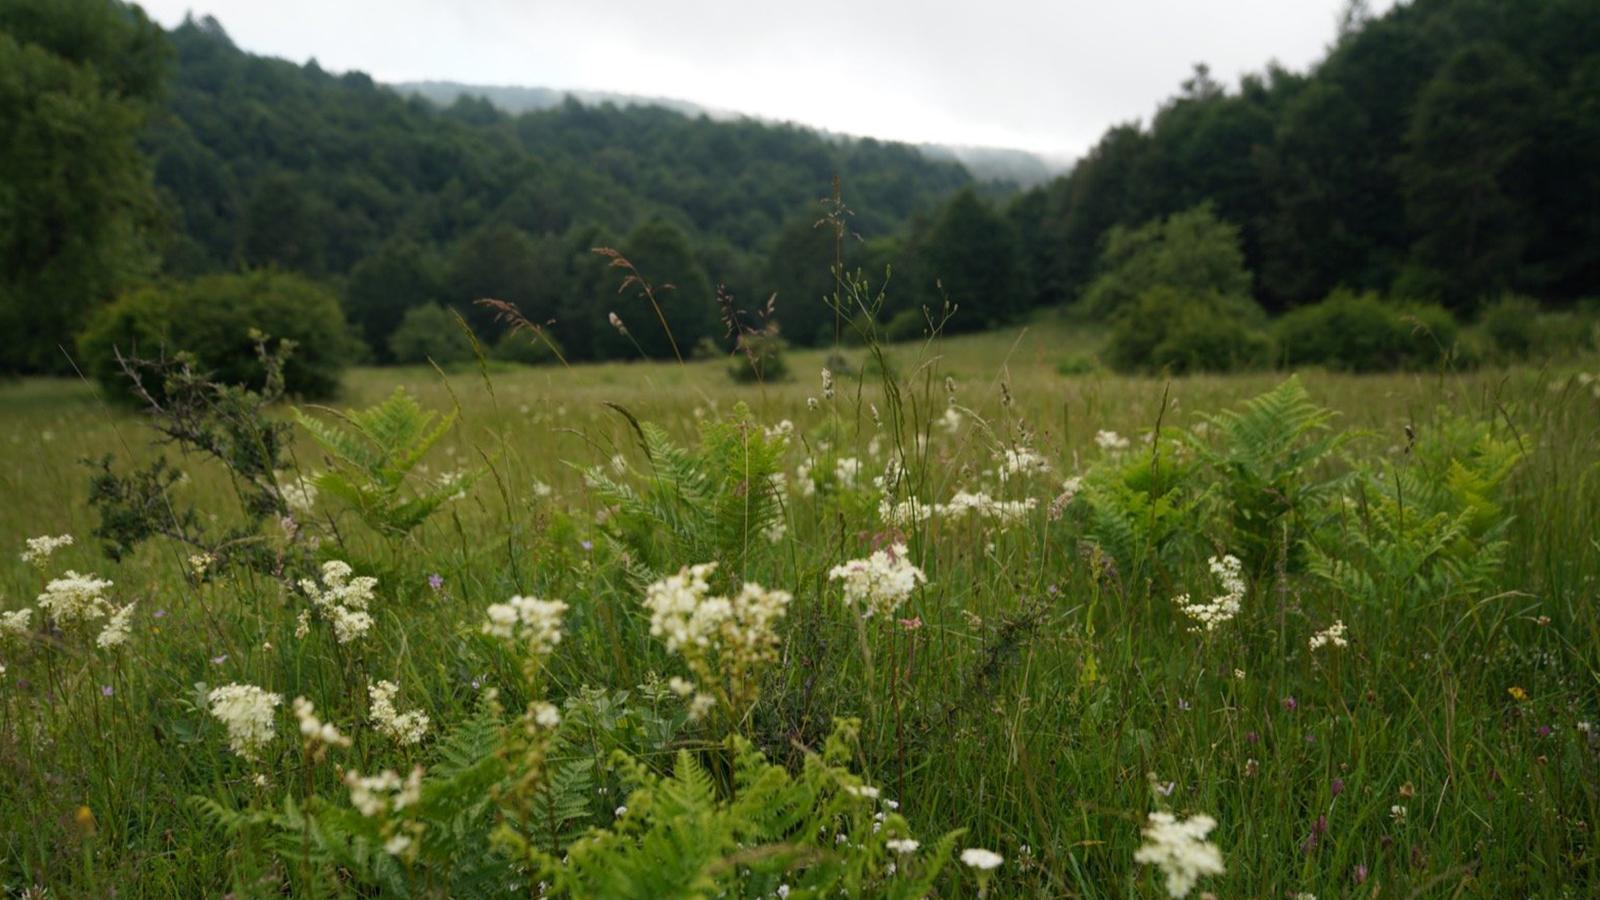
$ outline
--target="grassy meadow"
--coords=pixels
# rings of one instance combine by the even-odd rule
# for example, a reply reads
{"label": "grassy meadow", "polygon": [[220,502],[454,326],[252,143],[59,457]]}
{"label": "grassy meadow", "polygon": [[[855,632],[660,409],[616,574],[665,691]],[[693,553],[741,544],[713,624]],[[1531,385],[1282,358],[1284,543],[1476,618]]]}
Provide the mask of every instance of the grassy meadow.
{"label": "grassy meadow", "polygon": [[[1291,401],[1279,373],[1163,379],[1060,372],[1057,364],[1097,341],[1056,322],[886,351],[894,389],[863,348],[844,349],[831,398],[820,383],[826,354],[789,353],[791,377],[782,383],[739,386],[721,362],[612,364],[439,373],[430,368],[349,372],[337,409],[368,408],[401,386],[425,409],[458,416],[402,489],[463,471],[461,494],[396,534],[374,527],[333,490],[286,524],[268,516],[258,527],[274,567],[206,565],[197,546],[154,536],[119,561],[102,551],[81,459],[113,454],[118,472],[165,454],[183,473],[163,494],[188,534],[216,534],[247,520],[235,491],[242,485],[214,459],[159,442],[141,414],[103,403],[91,385],[61,379],[0,384],[0,611],[31,607],[66,569],[112,581],[100,591],[103,616],[66,622],[37,607],[27,623],[0,633],[0,884],[8,896],[1595,896],[1600,825],[1600,362],[1371,376],[1302,372],[1303,401]],[[641,600],[681,566],[717,561],[709,589],[729,595],[748,583],[787,593],[770,641],[670,650]],[[1137,859],[1151,812],[1206,817],[1225,870],[1193,884]],[[889,562],[915,564],[925,576],[893,609],[865,618],[832,569],[902,543]],[[301,580],[334,559],[376,580],[361,637],[342,642]],[[560,641],[485,634],[486,610],[517,595],[565,602]],[[227,683],[257,686],[279,697],[241,753],[212,692]],[[352,806],[351,773],[424,771],[420,801],[397,785],[370,816]],[[734,422],[699,463],[644,450],[631,415],[695,457],[703,422]],[[420,740],[408,741],[371,709],[371,685],[398,685],[395,706],[427,718]],[[284,457],[302,478],[335,470],[327,451],[297,424]],[[75,541],[34,566],[19,559],[28,538],[72,534]],[[314,738],[291,707],[300,696],[342,740]],[[1213,575],[1207,559],[1235,555],[1243,574],[1237,593]],[[736,734],[778,768],[747,779]],[[124,640],[97,645],[113,615],[133,603]],[[1230,595],[1209,620],[1173,600]],[[965,848],[1003,857],[994,869],[962,862]],[[786,477],[768,491],[763,455]]]}

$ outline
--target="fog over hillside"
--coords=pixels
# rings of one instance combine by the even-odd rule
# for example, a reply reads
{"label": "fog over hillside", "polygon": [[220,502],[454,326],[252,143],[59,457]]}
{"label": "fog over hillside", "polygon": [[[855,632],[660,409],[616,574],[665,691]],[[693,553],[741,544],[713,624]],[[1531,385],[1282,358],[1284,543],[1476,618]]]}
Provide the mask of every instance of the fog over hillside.
{"label": "fog over hillside", "polygon": [[[757,121],[771,121],[766,118],[735,111],[706,106],[682,99],[601,91],[539,87],[465,84],[460,82],[427,80],[391,83],[390,87],[404,94],[416,94],[445,107],[463,96],[483,98],[510,114],[554,108],[570,98],[590,107],[609,103],[619,107],[652,106],[663,108],[691,117],[705,116],[714,120],[751,119]],[[1017,149],[956,144],[922,143],[916,147],[928,157],[961,162],[979,180],[1011,182],[1023,188],[1045,183],[1070,168],[1071,160]],[[820,134],[833,135],[828,130],[812,128]]]}

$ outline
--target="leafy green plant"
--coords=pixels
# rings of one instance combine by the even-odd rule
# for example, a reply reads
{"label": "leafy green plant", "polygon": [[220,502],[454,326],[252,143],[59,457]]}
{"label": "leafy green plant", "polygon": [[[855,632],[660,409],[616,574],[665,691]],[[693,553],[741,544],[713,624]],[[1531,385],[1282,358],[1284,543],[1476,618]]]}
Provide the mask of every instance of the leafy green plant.
{"label": "leafy green plant", "polygon": [[369,527],[389,537],[403,537],[425,521],[440,505],[465,491],[478,476],[476,472],[457,473],[427,484],[412,476],[424,456],[455,424],[454,412],[436,421],[436,412],[422,409],[403,388],[397,388],[386,401],[364,410],[342,412],[330,410],[340,424],[330,424],[296,409],[296,420],[328,455],[335,469],[312,477],[310,482],[319,490],[350,505]]}
{"label": "leafy green plant", "polygon": [[1508,479],[1525,454],[1519,441],[1496,434],[1489,424],[1451,417],[1418,438],[1405,465],[1362,467],[1351,494],[1345,497],[1343,514],[1306,543],[1311,572],[1352,599],[1369,604],[1398,604],[1411,600],[1441,600],[1471,596],[1489,588],[1504,562],[1507,546],[1505,535],[1513,520],[1505,509],[1503,493]]}
{"label": "leafy green plant", "polygon": [[1217,479],[1208,504],[1211,515],[1222,522],[1225,543],[1255,577],[1296,549],[1340,480],[1323,470],[1330,458],[1352,435],[1330,429],[1335,413],[1314,403],[1297,377],[1291,377],[1272,390],[1245,402],[1240,409],[1204,417],[1207,428],[1186,433],[1183,444]]}
{"label": "leafy green plant", "polygon": [[1175,564],[1196,535],[1197,512],[1204,495],[1192,489],[1191,466],[1172,454],[1173,443],[1166,446],[1153,451],[1140,447],[1105,457],[1086,471],[1073,505],[1087,541],[1101,550],[1114,564],[1115,581],[1125,589],[1135,589]]}
{"label": "leafy green plant", "polygon": [[1404,304],[1387,301],[1372,293],[1360,294],[1340,290],[1319,303],[1295,309],[1278,320],[1276,328],[1281,359],[1287,365],[1318,365],[1338,370],[1366,372],[1425,368],[1452,357],[1456,353],[1458,325],[1447,309],[1431,304]]}
{"label": "leafy green plant", "polygon": [[768,437],[742,402],[727,418],[708,418],[701,423],[698,447],[679,447],[660,426],[640,422],[619,407],[635,431],[649,470],[614,477],[597,466],[584,473],[587,481],[614,511],[601,526],[603,533],[625,552],[630,570],[640,581],[650,581],[687,560],[720,562],[723,572],[739,573],[752,546],[766,544],[760,533],[782,514],[773,476],[781,470],[780,461],[786,445],[782,437]]}

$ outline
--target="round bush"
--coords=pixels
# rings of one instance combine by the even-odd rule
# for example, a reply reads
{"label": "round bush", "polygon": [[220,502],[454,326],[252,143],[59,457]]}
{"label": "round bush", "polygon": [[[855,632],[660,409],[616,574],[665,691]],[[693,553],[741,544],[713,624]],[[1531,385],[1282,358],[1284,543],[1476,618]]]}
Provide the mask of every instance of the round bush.
{"label": "round bush", "polygon": [[1432,365],[1457,351],[1458,326],[1448,311],[1438,305],[1385,302],[1376,295],[1338,291],[1320,303],[1296,309],[1282,317],[1276,326],[1282,360],[1288,365],[1317,365],[1343,371],[1366,372],[1421,368]]}
{"label": "round bush", "polygon": [[779,381],[786,377],[788,368],[784,353],[788,345],[778,334],[775,328],[770,327],[763,331],[741,335],[734,353],[730,356],[728,371],[730,379],[743,383]]}
{"label": "round bush", "polygon": [[495,359],[525,365],[543,365],[558,364],[560,360],[557,351],[564,356],[565,350],[547,330],[541,337],[526,329],[517,329],[505,333],[495,345],[493,355]]}
{"label": "round bush", "polygon": [[1484,310],[1480,318],[1480,327],[1489,340],[1495,354],[1503,358],[1514,359],[1523,359],[1533,354],[1539,341],[1542,321],[1538,304],[1529,298],[1508,295],[1495,302]]}
{"label": "round bush", "polygon": [[884,329],[884,339],[888,342],[904,342],[920,340],[925,336],[927,325],[923,312],[919,309],[906,309],[896,314],[889,320]]}
{"label": "round bush", "polygon": [[98,311],[76,341],[82,364],[114,397],[129,398],[128,384],[115,360],[115,350],[129,357],[152,358],[187,350],[219,382],[261,388],[266,377],[256,352],[253,330],[267,335],[271,342],[286,338],[296,344],[284,367],[285,387],[289,393],[308,398],[330,397],[336,390],[343,367],[359,358],[364,349],[349,333],[337,297],[310,280],[290,273],[263,271],[253,273],[205,276],[191,281],[146,287],[127,294]]}
{"label": "round bush", "polygon": [[389,339],[389,347],[395,362],[404,365],[426,365],[430,360],[442,367],[472,360],[475,355],[472,342],[456,318],[440,305],[426,304],[409,309]]}
{"label": "round bush", "polygon": [[1263,367],[1271,360],[1271,340],[1259,327],[1264,317],[1258,306],[1248,298],[1207,293],[1190,294],[1165,285],[1146,290],[1132,305],[1124,308],[1116,317],[1106,352],[1109,363],[1119,371],[1229,372]]}

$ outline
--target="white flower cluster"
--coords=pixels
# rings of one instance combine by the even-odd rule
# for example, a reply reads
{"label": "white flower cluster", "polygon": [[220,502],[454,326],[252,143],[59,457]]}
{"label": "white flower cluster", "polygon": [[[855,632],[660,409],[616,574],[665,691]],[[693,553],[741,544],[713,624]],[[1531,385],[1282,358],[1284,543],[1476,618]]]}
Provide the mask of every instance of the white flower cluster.
{"label": "white flower cluster", "polygon": [[59,536],[42,536],[26,539],[26,548],[20,557],[23,562],[42,568],[54,552],[62,547],[71,546],[74,542],[73,536],[69,534],[64,534]]}
{"label": "white flower cluster", "polygon": [[486,611],[488,620],[482,627],[483,633],[503,639],[515,639],[526,643],[530,652],[537,656],[549,655],[560,642],[562,636],[561,625],[569,605],[560,601],[547,601],[535,597],[513,596],[507,603],[490,605]]}
{"label": "white flower cluster", "polygon": [[296,475],[287,480],[278,481],[277,486],[279,495],[290,511],[300,515],[306,515],[313,511],[319,493],[312,480],[316,477],[314,472],[311,476]]}
{"label": "white flower cluster", "polygon": [[968,515],[995,520],[1002,525],[1014,524],[1037,507],[1037,498],[1029,498],[1014,501],[998,500],[981,491],[974,493],[959,489],[948,503],[929,504],[915,498],[894,502],[887,498],[880,500],[878,512],[885,523],[904,528],[920,524],[937,515],[957,522]]}
{"label": "white flower cluster", "polygon": [[[643,602],[651,617],[651,635],[663,639],[669,650],[681,654],[697,677],[707,682],[720,678],[727,683],[731,702],[742,703],[754,700],[754,670],[775,658],[778,644],[777,621],[784,617],[793,595],[748,581],[731,597],[712,596],[708,579],[716,569],[716,562],[689,566],[648,586]],[[673,692],[690,699],[690,716],[702,718],[716,702],[714,696],[700,691],[694,683],[675,676],[669,683]]]}
{"label": "white flower cluster", "polygon": [[324,723],[316,715],[313,703],[303,696],[295,698],[292,702],[292,708],[297,718],[300,731],[308,748],[318,753],[329,746],[348,747],[352,744],[350,739],[340,733],[332,723]]}
{"label": "white flower cluster", "polygon": [[982,871],[993,870],[1003,863],[1003,856],[993,851],[982,848],[965,848],[960,855],[962,863],[972,868]]}
{"label": "white flower cluster", "polygon": [[369,715],[380,732],[402,746],[417,745],[427,733],[430,723],[429,717],[418,709],[401,714],[397,710],[393,702],[400,689],[395,682],[381,680],[369,686],[369,695],[371,703]]}
{"label": "white flower cluster", "polygon": [[386,813],[399,811],[420,801],[423,769],[418,765],[404,781],[399,774],[392,770],[385,770],[376,775],[364,776],[354,770],[347,771],[343,781],[350,791],[352,804],[363,816],[372,817]]}
{"label": "white flower cluster", "polygon": [[1049,471],[1050,466],[1043,456],[1028,447],[1008,448],[1001,453],[995,455],[1000,464],[995,472],[1002,484],[1014,477],[1024,477]]}
{"label": "white flower cluster", "polygon": [[131,618],[137,603],[129,603],[112,612],[110,618],[96,640],[97,646],[103,649],[110,649],[121,645],[127,641],[131,631]]}
{"label": "white flower cluster", "polygon": [[375,622],[368,611],[378,579],[370,576],[351,577],[353,569],[343,561],[331,560],[324,563],[321,572],[321,585],[310,579],[302,579],[299,585],[320,615],[331,623],[338,643],[344,644],[365,636]]}
{"label": "white flower cluster", "polygon": [[1346,627],[1341,620],[1337,620],[1326,629],[1312,636],[1309,640],[1309,648],[1313,651],[1317,650],[1324,646],[1345,647],[1348,643],[1345,637]]}
{"label": "white flower cluster", "polygon": [[37,605],[61,625],[105,617],[109,605],[104,596],[105,591],[114,585],[112,581],[97,578],[94,574],[83,575],[69,569],[62,577],[48,581],[44,592],[37,597]]}
{"label": "white flower cluster", "polygon": [[33,611],[30,607],[18,610],[0,612],[0,639],[25,635],[29,632]]}
{"label": "white flower cluster", "polygon": [[879,549],[867,558],[853,560],[829,570],[829,579],[841,581],[846,602],[852,606],[862,605],[864,616],[892,614],[926,578],[922,570],[909,561],[906,544],[900,543],[885,549]]}
{"label": "white flower cluster", "polygon": [[1230,554],[1209,559],[1210,570],[1218,579],[1224,592],[1205,603],[1192,602],[1188,593],[1173,598],[1182,613],[1198,623],[1190,631],[1209,632],[1230,620],[1238,614],[1246,589],[1240,560]]}
{"label": "white flower cluster", "polygon": [[956,434],[962,426],[964,417],[954,406],[948,406],[938,422],[947,434]]}
{"label": "white flower cluster", "polygon": [[208,696],[210,714],[227,727],[229,745],[233,752],[246,759],[253,760],[275,737],[274,711],[282,702],[281,695],[268,692],[254,685],[231,683],[212,690]]}
{"label": "white flower cluster", "polygon": [[1131,441],[1114,431],[1099,430],[1095,437],[1095,442],[1100,449],[1109,453],[1115,453],[1128,449]]}
{"label": "white flower cluster", "polygon": [[1221,852],[1216,845],[1205,840],[1206,835],[1216,826],[1215,820],[1203,813],[1181,821],[1168,812],[1151,812],[1144,832],[1145,843],[1135,852],[1134,861],[1159,867],[1165,875],[1167,892],[1171,898],[1185,898],[1202,876],[1225,874]]}

